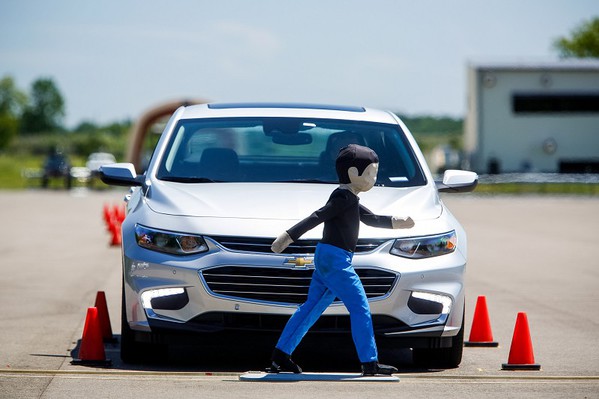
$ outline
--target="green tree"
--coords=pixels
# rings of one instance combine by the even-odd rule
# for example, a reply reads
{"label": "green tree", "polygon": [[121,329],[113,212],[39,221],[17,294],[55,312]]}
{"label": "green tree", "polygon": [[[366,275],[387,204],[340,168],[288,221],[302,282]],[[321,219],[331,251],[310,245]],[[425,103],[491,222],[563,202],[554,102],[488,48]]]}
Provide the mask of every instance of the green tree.
{"label": "green tree", "polygon": [[564,37],[558,38],[554,43],[554,47],[559,53],[562,58],[594,58],[599,57],[599,17],[595,17],[594,19],[582,23],[579,27],[572,31],[570,38]]}
{"label": "green tree", "polygon": [[65,113],[65,106],[63,98],[60,92],[51,78],[40,78],[33,82],[30,96],[30,100],[23,113],[21,131],[27,133],[53,132],[61,129],[63,120]]}
{"label": "green tree", "polygon": [[95,132],[99,130],[99,129],[96,123],[89,121],[81,121],[73,130],[74,133],[84,133]]}
{"label": "green tree", "polygon": [[6,76],[0,80],[0,150],[6,148],[17,134],[19,127],[19,122],[27,99],[26,95],[17,88],[12,77]]}

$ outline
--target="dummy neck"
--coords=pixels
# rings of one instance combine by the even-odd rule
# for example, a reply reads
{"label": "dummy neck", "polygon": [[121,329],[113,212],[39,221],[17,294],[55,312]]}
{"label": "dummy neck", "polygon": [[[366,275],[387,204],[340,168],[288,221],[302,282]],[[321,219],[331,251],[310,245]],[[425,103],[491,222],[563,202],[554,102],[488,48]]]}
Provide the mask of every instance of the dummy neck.
{"label": "dummy neck", "polygon": [[347,190],[351,192],[355,195],[358,196],[358,194],[360,191],[351,184],[340,184],[339,188],[342,189]]}

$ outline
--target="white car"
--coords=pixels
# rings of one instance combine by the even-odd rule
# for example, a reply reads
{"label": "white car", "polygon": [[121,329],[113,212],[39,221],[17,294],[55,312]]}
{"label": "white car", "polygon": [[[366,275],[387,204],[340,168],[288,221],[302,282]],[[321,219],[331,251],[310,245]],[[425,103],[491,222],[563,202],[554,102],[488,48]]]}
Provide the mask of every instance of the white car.
{"label": "white car", "polygon": [[[197,104],[179,108],[171,117],[157,145],[146,173],[138,176],[132,164],[121,163],[101,167],[104,183],[134,187],[127,201],[127,216],[122,226],[123,286],[121,358],[133,363],[154,345],[168,345],[177,334],[218,333],[225,331],[279,333],[296,307],[305,300],[313,268],[313,252],[322,232],[322,226],[310,230],[281,254],[272,253],[270,245],[279,234],[324,205],[338,184],[334,164],[338,150],[349,142],[369,146],[379,155],[380,163],[376,187],[360,195],[362,204],[378,215],[410,215],[416,227],[400,231],[362,226],[353,264],[367,292],[379,347],[412,347],[414,362],[425,367],[457,367],[461,361],[464,329],[464,274],[466,263],[467,238],[463,229],[439,198],[438,191],[472,191],[478,182],[476,173],[453,170],[445,172],[443,182],[435,182],[411,133],[395,114],[367,108],[305,104],[243,104]],[[331,333],[350,334],[348,312],[341,302],[334,302],[308,334]]]}
{"label": "white car", "polygon": [[89,155],[86,163],[86,167],[89,171],[91,178],[96,177],[99,173],[100,167],[104,166],[109,164],[116,163],[116,160],[113,154],[109,153],[101,152],[97,152]]}
{"label": "white car", "polygon": [[86,163],[86,167],[92,172],[98,172],[100,167],[109,164],[116,163],[116,160],[113,154],[100,152],[90,154]]}

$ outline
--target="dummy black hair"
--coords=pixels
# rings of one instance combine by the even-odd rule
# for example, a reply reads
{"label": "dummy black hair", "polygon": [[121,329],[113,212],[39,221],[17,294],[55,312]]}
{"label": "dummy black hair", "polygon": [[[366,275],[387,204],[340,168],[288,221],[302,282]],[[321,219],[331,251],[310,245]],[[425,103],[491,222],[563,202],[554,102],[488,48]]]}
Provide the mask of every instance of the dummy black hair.
{"label": "dummy black hair", "polygon": [[351,183],[348,174],[348,169],[352,167],[356,167],[360,176],[368,166],[373,163],[378,163],[379,159],[376,153],[370,148],[355,144],[351,144],[340,149],[339,153],[336,159],[336,170],[339,178],[339,182],[343,184]]}

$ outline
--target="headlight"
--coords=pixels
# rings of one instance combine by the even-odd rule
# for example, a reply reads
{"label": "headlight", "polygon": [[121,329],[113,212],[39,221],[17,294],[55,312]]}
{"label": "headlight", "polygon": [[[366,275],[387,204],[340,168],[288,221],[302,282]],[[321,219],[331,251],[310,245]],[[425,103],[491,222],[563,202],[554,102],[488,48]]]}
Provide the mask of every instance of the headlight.
{"label": "headlight", "polygon": [[435,235],[397,239],[394,243],[390,253],[399,256],[414,259],[419,259],[426,258],[448,254],[454,252],[457,245],[457,237],[454,230],[447,233]]}
{"label": "headlight", "polygon": [[177,255],[186,255],[206,252],[208,248],[205,241],[201,236],[167,231],[149,228],[138,224],[135,227],[136,242],[140,246],[147,249]]}

